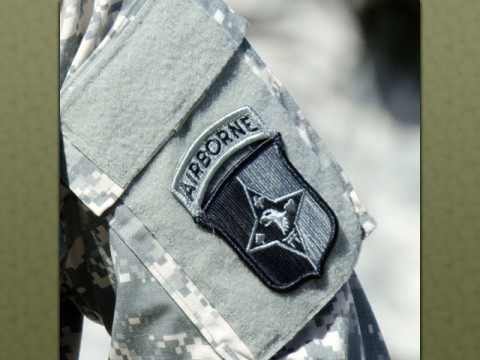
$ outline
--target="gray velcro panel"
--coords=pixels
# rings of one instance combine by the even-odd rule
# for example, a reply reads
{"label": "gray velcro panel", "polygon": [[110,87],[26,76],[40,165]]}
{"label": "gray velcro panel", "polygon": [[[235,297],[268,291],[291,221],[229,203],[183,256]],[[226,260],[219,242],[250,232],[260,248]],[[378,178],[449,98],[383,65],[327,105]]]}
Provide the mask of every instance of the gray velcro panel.
{"label": "gray velcro panel", "polygon": [[221,71],[241,42],[246,25],[244,20],[230,12],[227,7],[207,7],[201,2],[189,0],[147,1],[124,31],[89,66],[88,71],[83,71],[77,81],[72,81],[61,97],[61,115],[63,135],[110,179],[124,189],[183,122]]}

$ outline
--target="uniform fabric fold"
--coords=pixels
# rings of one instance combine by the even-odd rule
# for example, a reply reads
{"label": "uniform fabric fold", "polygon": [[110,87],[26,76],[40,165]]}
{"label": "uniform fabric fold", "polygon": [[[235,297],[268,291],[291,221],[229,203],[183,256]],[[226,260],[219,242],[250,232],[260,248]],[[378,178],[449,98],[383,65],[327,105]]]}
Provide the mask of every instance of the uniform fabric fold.
{"label": "uniform fabric fold", "polygon": [[[181,126],[238,47],[247,23],[226,8],[216,8],[203,2],[181,1],[146,1],[122,32],[89,63],[76,73],[75,81],[61,97],[61,125],[64,142],[69,142],[96,167],[92,174],[92,169],[67,158],[63,181],[68,185],[72,180],[70,174],[74,171],[76,176],[109,178],[116,190],[101,188],[86,189],[73,186],[74,192],[99,216],[111,205],[112,201],[102,202],[102,198],[117,198],[164,144]],[[68,167],[75,162],[75,171]]]}

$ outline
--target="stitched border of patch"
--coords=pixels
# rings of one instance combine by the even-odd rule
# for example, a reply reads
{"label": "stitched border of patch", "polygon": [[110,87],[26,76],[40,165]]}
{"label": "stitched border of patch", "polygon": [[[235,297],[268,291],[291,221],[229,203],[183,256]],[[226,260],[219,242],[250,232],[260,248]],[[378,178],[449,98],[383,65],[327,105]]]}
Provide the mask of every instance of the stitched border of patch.
{"label": "stitched border of patch", "polygon": [[184,155],[176,172],[171,191],[192,216],[195,222],[205,228],[221,235],[264,283],[272,289],[280,291],[293,289],[308,279],[322,277],[325,260],[330,253],[338,233],[338,221],[333,211],[319,194],[303,177],[288,159],[281,135],[269,127],[252,108],[245,106],[220,119],[200,134]]}
{"label": "stitched border of patch", "polygon": [[[250,153],[243,159],[226,175],[222,181],[213,192],[209,200],[204,206],[204,213],[194,219],[197,223],[205,228],[219,233],[246,263],[253,269],[255,274],[269,287],[278,291],[288,291],[293,290],[309,279],[316,278],[321,278],[324,272],[325,259],[328,257],[333,248],[337,238],[338,232],[338,221],[333,211],[318,193],[303,177],[288,159],[286,155],[281,135],[277,134],[274,138],[263,141],[255,150]],[[213,226],[211,219],[207,215],[208,211],[217,195],[222,192],[225,187],[230,185],[227,179],[235,178],[238,173],[242,171],[245,164],[251,162],[256,157],[259,152],[273,145],[280,154],[280,159],[291,174],[305,187],[304,190],[308,192],[314,199],[317,204],[328,217],[331,225],[331,231],[328,235],[327,246],[319,259],[315,259],[316,265],[311,259],[307,259],[315,268],[307,273],[290,282],[281,284],[272,281],[270,277],[253,257],[249,255],[249,247],[251,243],[251,239],[249,239],[247,248],[243,249],[234,238],[230,235],[228,230],[217,225]]]}

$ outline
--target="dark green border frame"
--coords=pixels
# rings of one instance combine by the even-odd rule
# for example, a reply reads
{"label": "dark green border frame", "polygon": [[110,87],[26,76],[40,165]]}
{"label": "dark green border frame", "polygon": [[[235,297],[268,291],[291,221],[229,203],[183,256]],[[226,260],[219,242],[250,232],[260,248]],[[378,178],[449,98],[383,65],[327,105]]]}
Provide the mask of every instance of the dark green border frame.
{"label": "dark green border frame", "polygon": [[422,323],[422,359],[478,359],[480,352],[480,295],[479,291],[480,255],[480,195],[478,191],[480,183],[480,17],[480,3],[476,1],[429,0],[422,2],[422,164],[422,248],[422,291],[421,295]]}
{"label": "dark green border frame", "polygon": [[0,358],[5,359],[58,359],[58,353],[58,187],[58,1],[39,1],[5,0],[1,2],[0,21],[0,205],[0,320]]}

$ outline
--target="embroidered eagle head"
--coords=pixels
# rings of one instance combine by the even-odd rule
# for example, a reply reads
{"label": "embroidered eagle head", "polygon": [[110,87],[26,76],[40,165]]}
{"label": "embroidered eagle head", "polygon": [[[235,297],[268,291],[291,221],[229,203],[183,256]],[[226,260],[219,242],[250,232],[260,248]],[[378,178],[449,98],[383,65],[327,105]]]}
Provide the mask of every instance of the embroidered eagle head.
{"label": "embroidered eagle head", "polygon": [[261,224],[267,227],[274,223],[281,231],[284,236],[288,230],[289,226],[289,222],[285,211],[282,212],[274,209],[269,209],[264,211],[260,219]]}

